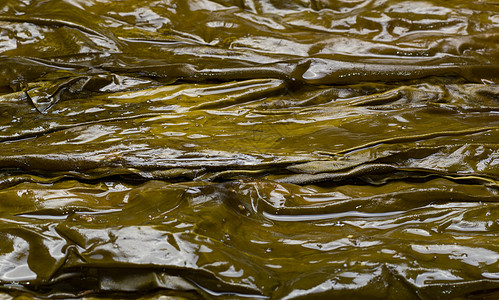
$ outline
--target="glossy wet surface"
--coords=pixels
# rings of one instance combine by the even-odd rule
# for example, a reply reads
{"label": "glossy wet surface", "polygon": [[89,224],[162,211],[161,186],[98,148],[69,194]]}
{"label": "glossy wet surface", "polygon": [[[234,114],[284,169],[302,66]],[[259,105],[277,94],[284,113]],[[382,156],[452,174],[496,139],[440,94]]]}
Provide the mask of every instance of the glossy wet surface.
{"label": "glossy wet surface", "polygon": [[499,3],[492,1],[229,1],[204,1],[6,0],[0,6],[0,296],[6,299],[27,297],[56,298],[130,298],[161,299],[167,296],[182,299],[215,298],[310,299],[493,299],[499,297]]}

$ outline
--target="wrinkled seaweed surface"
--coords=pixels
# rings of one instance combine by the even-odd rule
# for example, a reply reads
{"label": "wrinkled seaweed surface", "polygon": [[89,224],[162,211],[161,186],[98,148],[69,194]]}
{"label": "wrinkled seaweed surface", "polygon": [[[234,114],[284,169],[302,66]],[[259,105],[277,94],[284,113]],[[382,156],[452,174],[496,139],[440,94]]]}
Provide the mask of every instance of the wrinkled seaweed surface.
{"label": "wrinkled seaweed surface", "polygon": [[492,0],[474,1],[316,0],[2,0],[0,6],[0,299],[51,298],[238,299],[498,299],[499,291],[499,2]]}

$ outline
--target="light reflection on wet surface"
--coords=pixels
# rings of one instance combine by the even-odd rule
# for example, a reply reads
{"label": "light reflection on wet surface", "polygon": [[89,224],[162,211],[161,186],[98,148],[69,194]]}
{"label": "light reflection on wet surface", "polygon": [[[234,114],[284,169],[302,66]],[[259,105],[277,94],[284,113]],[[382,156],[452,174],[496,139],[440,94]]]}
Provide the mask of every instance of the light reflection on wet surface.
{"label": "light reflection on wet surface", "polygon": [[66,1],[8,0],[0,5],[0,297],[83,298],[128,298],[161,299],[164,295],[187,299],[215,298],[282,299],[494,299],[499,297],[498,188],[499,163],[498,74],[498,6],[492,1],[242,1],[220,0],[186,1]]}

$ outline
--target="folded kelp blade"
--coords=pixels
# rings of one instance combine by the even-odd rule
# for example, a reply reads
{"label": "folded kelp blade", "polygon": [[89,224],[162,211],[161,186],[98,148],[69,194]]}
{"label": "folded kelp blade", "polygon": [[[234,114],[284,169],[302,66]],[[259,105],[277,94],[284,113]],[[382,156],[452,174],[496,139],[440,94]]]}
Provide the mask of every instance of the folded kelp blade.
{"label": "folded kelp blade", "polygon": [[99,92],[101,88],[105,87],[113,83],[113,77],[109,75],[96,75],[94,76],[87,76],[71,77],[60,80],[42,81],[40,85],[30,88],[29,86],[26,90],[27,95],[39,112],[44,113],[56,103],[62,100],[67,99],[75,98],[74,93],[80,98],[92,92]]}
{"label": "folded kelp blade", "polygon": [[152,181],[137,185],[110,181],[89,184],[76,181],[59,181],[52,184],[26,183],[2,190],[0,230],[2,271],[0,279],[3,289],[14,289],[45,297],[117,297],[129,297],[152,292],[158,289],[178,291],[178,295],[190,298],[231,298],[238,297],[299,299],[303,297],[373,297],[377,299],[397,299],[401,297],[431,299],[454,299],[497,288],[496,274],[499,249],[493,239],[497,227],[497,191],[480,185],[455,183],[439,179],[419,183],[395,182],[383,186],[303,187],[266,181],[245,180],[217,184],[192,182],[176,184]]}
{"label": "folded kelp blade", "polygon": [[[130,91],[147,87],[153,87],[159,85],[155,81],[135,77],[123,76],[76,66],[75,67],[57,66],[52,67],[37,60],[28,60],[20,58],[3,58],[2,67],[7,70],[4,79],[9,81],[10,88],[16,93],[2,95],[3,101],[15,100],[25,96],[30,100],[32,104],[39,112],[44,113],[57,102],[65,100],[78,99],[86,98],[108,92]],[[29,82],[24,75],[25,70],[29,76],[35,78]],[[33,64],[35,67],[33,71],[31,68],[26,68],[25,64]],[[23,93],[20,95],[15,92]]]}
{"label": "folded kelp blade", "polygon": [[[419,99],[414,86],[402,89],[383,84],[368,84],[334,88],[325,86],[320,93],[308,86],[291,90],[289,85],[278,79],[256,79],[224,83],[198,84],[184,84],[135,89],[136,85],[128,85],[131,91],[106,93],[56,103],[42,114],[35,109],[27,99],[10,94],[1,96],[2,115],[0,167],[54,176],[76,176],[80,178],[93,178],[127,174],[146,178],[169,179],[233,179],[239,176],[262,177],[302,184],[338,179],[356,178],[370,174],[369,166],[384,166],[388,172],[421,172],[438,176],[474,176],[497,181],[497,125],[495,94],[493,88],[457,84],[424,86],[435,93],[428,99]],[[477,95],[470,98],[462,95],[463,89],[469,89]],[[309,103],[315,99],[320,105],[311,107]],[[448,96],[448,90],[459,96]],[[382,98],[382,103],[372,103]],[[382,170],[373,168],[375,174]]]}
{"label": "folded kelp blade", "polygon": [[173,61],[169,59],[153,58],[140,59],[118,55],[105,58],[106,62],[92,61],[75,62],[70,57],[66,58],[70,63],[61,63],[56,60],[16,58],[1,57],[2,65],[0,72],[3,76],[0,86],[5,86],[20,82],[29,82],[37,80],[48,72],[59,70],[87,69],[91,64],[101,64],[91,68],[97,73],[106,73],[110,72],[119,74],[145,77],[163,81],[172,82],[183,80],[196,82],[241,80],[259,78],[272,78],[295,82],[318,85],[347,84],[378,81],[385,82],[392,82],[419,79],[431,76],[452,76],[463,79],[469,82],[480,83],[484,80],[491,82],[498,82],[499,65],[468,65],[464,64],[446,65],[425,65],[394,63],[390,61],[385,62],[381,59],[376,62],[358,60],[353,62],[341,59],[313,58],[284,60],[270,63],[235,62],[225,61],[221,66],[220,61],[208,61],[192,59]]}
{"label": "folded kelp blade", "polygon": [[[191,110],[224,108],[271,96],[284,90],[285,86],[281,80],[271,79],[258,79],[220,84],[188,84],[160,86],[158,82],[131,77],[105,74],[100,74],[90,77],[83,77],[76,74],[58,73],[52,73],[48,80],[53,81],[42,81],[25,88],[30,93],[42,93],[50,96],[45,103],[51,107],[56,104],[58,100],[66,100],[52,97],[48,89],[53,89],[52,94],[57,93],[57,98],[62,91],[58,84],[54,89],[53,76],[62,81],[61,85],[67,87],[66,95],[71,101],[58,104],[54,112],[44,109],[45,115],[40,115],[38,111],[33,109],[31,102],[18,93],[8,93],[0,96],[0,104],[6,117],[3,124],[22,122],[21,126],[5,126],[0,139],[5,141],[32,137],[79,126],[134,119],[158,117],[169,115],[173,118]],[[25,111],[23,115],[17,115],[16,111]]]}
{"label": "folded kelp blade", "polygon": [[328,299],[496,299],[499,289],[498,208],[499,151],[498,86],[498,6],[491,1],[302,1],[176,0],[68,1],[5,0],[0,3],[0,286],[10,297],[113,299],[215,298]]}
{"label": "folded kelp blade", "polygon": [[[10,57],[17,56],[44,61],[47,65],[60,63],[141,73],[145,75],[195,80],[217,79],[226,80],[271,77],[285,78],[319,83],[350,82],[357,80],[377,80],[390,81],[446,73],[457,75],[476,82],[482,78],[497,77],[496,57],[498,57],[496,5],[487,2],[473,3],[462,1],[456,4],[425,2],[413,3],[392,1],[359,1],[351,8],[351,3],[303,1],[290,1],[283,3],[260,1],[245,5],[238,1],[182,1],[160,2],[152,0],[138,3],[125,1],[111,5],[94,1],[87,3],[77,2],[34,2],[10,1],[3,4],[0,17],[5,38],[1,40],[0,51]],[[9,82],[21,77],[30,82],[39,71],[31,67],[33,72],[16,68],[17,77],[0,79]],[[198,24],[205,26],[191,26],[191,22]],[[87,56],[87,61],[80,60],[82,56]]]}

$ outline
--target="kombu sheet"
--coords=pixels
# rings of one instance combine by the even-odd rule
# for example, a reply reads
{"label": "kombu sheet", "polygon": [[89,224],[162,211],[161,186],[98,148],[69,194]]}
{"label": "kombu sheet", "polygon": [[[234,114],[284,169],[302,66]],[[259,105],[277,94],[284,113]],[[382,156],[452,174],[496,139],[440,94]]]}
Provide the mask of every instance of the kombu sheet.
{"label": "kombu sheet", "polygon": [[0,298],[5,299],[49,298],[238,299],[498,299],[499,293],[499,4],[496,0],[408,1],[376,0],[2,0],[0,6]]}

